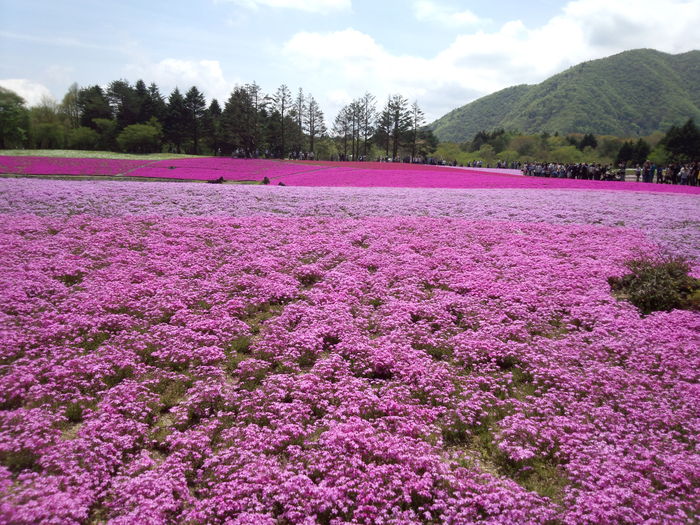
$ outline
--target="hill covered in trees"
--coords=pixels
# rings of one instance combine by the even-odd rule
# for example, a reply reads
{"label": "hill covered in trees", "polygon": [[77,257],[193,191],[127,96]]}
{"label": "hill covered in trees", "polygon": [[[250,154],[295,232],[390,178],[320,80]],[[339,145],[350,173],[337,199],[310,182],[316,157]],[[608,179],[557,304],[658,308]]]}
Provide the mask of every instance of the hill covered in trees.
{"label": "hill covered in trees", "polygon": [[478,131],[502,128],[528,133],[590,133],[622,136],[647,135],[682,123],[689,118],[700,119],[700,50],[673,55],[649,49],[627,51],[610,57],[579,64],[536,85],[521,85],[507,88],[477,100],[450,112],[429,125],[440,141],[464,142],[472,139]]}

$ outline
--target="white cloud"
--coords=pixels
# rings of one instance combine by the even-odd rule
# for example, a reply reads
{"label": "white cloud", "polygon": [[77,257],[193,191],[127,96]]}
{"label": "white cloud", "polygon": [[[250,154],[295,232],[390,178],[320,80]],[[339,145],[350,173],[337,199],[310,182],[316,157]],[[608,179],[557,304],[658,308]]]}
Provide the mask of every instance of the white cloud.
{"label": "white cloud", "polygon": [[439,24],[453,27],[464,26],[472,26],[486,22],[470,10],[458,10],[430,0],[417,0],[413,2],[413,12],[416,19],[420,21],[433,22]]}
{"label": "white cloud", "polygon": [[294,35],[284,46],[284,50],[294,58],[301,58],[307,64],[311,61],[316,64],[331,62],[335,59],[345,63],[349,60],[372,60],[386,52],[379,46],[371,36],[351,28],[346,30],[327,33],[301,32]]}
{"label": "white cloud", "polygon": [[222,106],[229,96],[234,86],[238,83],[238,79],[227,79],[224,74],[219,61],[215,60],[201,60],[197,61],[168,58],[156,63],[144,63],[136,65],[130,65],[126,67],[127,77],[134,81],[141,77],[147,83],[154,82],[158,85],[162,93],[166,98],[176,86],[183,94],[193,86],[203,91],[208,101],[216,97]]}
{"label": "white cloud", "polygon": [[28,106],[38,105],[45,98],[56,100],[48,88],[42,84],[25,79],[0,79],[0,86],[12,90],[23,98]]}
{"label": "white cloud", "polygon": [[[339,92],[349,93],[354,98],[368,90],[376,95],[381,104],[389,93],[399,93],[422,104],[429,119],[433,119],[478,97],[512,85],[538,82],[582,61],[600,58],[629,49],[648,47],[671,53],[682,52],[700,48],[700,3],[696,0],[574,0],[565,5],[559,13],[539,26],[529,27],[517,20],[505,23],[495,31],[478,30],[461,34],[446,48],[433,56],[425,58],[391,53],[370,36],[354,29],[323,33],[299,32],[285,43],[281,52],[290,64],[310,78],[318,79],[316,86],[307,86],[312,90],[324,90],[317,98],[329,106],[328,111],[337,111],[341,104]],[[335,113],[328,113],[329,120]]]}
{"label": "white cloud", "polygon": [[381,103],[390,93],[400,93],[411,99],[424,95],[431,86],[436,85],[434,77],[430,75],[431,61],[407,55],[399,56],[390,54],[370,36],[354,29],[346,30],[328,33],[297,33],[284,45],[283,54],[294,69],[313,73],[318,80],[318,86],[325,91],[321,93],[315,92],[316,87],[308,86],[326,109],[328,121],[332,119],[340,107],[351,99],[369,91],[375,95]]}
{"label": "white cloud", "polygon": [[248,9],[258,9],[262,7],[269,8],[273,8],[294,9],[308,12],[324,14],[339,11],[349,11],[352,6],[351,0],[217,0],[221,2],[230,2],[241,6]]}

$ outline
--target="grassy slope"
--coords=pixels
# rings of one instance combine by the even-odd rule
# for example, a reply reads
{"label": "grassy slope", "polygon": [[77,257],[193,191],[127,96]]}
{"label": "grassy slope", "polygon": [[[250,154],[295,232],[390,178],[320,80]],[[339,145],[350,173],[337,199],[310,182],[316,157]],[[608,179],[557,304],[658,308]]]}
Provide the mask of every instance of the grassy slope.
{"label": "grassy slope", "polygon": [[551,132],[608,134],[622,136],[647,135],[658,130],[665,130],[673,124],[680,124],[688,118],[700,119],[700,91],[696,87],[700,82],[700,51],[673,55],[645,49],[629,51],[609,57],[580,64],[554,76],[535,86],[518,86],[490,95],[449,113],[431,125],[441,140],[466,141],[481,129],[489,130],[501,127],[520,130],[527,133]]}
{"label": "grassy slope", "polygon": [[158,160],[195,157],[190,155],[162,153],[150,154],[130,154],[106,151],[68,150],[23,150],[0,150],[0,155],[13,156],[26,156],[49,157],[72,158],[95,158],[118,159],[147,160]]}

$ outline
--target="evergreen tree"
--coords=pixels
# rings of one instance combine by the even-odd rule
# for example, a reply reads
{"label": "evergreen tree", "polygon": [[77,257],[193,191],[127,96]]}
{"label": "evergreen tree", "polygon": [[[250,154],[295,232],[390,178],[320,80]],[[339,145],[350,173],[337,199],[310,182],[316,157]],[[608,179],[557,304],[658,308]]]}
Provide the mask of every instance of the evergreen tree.
{"label": "evergreen tree", "polygon": [[352,150],[353,160],[357,160],[360,155],[361,133],[363,118],[362,112],[363,108],[361,101],[361,99],[354,99],[348,107],[351,126]]}
{"label": "evergreen tree", "polygon": [[148,102],[149,98],[148,88],[143,80],[139,79],[134,86],[134,92],[137,103],[138,110],[137,123],[145,123],[154,115],[148,114],[149,108]]}
{"label": "evergreen tree", "polygon": [[411,115],[407,100],[402,95],[398,94],[390,97],[389,102],[389,112],[391,119],[391,132],[390,132],[392,144],[392,157],[396,159],[398,156],[399,149],[407,134],[410,129],[411,121]]}
{"label": "evergreen tree", "polygon": [[78,94],[78,105],[80,113],[80,125],[97,129],[93,119],[99,118],[102,119],[112,119],[112,111],[102,88],[97,85],[81,88]]}
{"label": "evergreen tree", "polygon": [[579,141],[573,136],[567,136],[565,139],[567,143],[577,148],[578,149],[582,150],[584,148],[579,148]]}
{"label": "evergreen tree", "polygon": [[203,119],[206,108],[206,104],[204,96],[195,86],[192,86],[184,98],[184,105],[187,115],[187,125],[193,145],[193,154],[199,155],[199,141]]}
{"label": "evergreen tree", "polygon": [[618,165],[622,163],[626,165],[634,158],[635,154],[635,150],[634,145],[630,142],[625,141],[621,146],[618,152],[615,160],[615,164]]}
{"label": "evergreen tree", "polygon": [[151,83],[148,87],[147,91],[148,91],[147,97],[144,101],[142,107],[142,113],[147,122],[154,116],[159,122],[164,123],[167,115],[167,105],[158,87],[155,83]]}
{"label": "evergreen tree", "polygon": [[310,95],[308,98],[308,106],[305,123],[309,138],[309,150],[315,153],[315,146],[316,138],[325,134],[326,130],[323,113],[314,97]]}
{"label": "evergreen tree", "polygon": [[597,140],[593,134],[589,133],[584,135],[577,147],[582,151],[587,147],[591,147],[593,149],[597,148],[598,144]]}
{"label": "evergreen tree", "polygon": [[472,152],[477,151],[484,145],[488,143],[489,135],[486,131],[482,130],[476,133],[476,134],[470,143],[468,149],[468,151]]}
{"label": "evergreen tree", "polygon": [[634,145],[632,163],[641,165],[644,164],[648,158],[651,149],[648,143],[642,139],[640,137]]}
{"label": "evergreen tree", "polygon": [[423,128],[418,130],[418,135],[416,155],[426,157],[436,150],[440,142],[431,129]]}
{"label": "evergreen tree", "polygon": [[270,156],[274,158],[283,158],[284,154],[282,149],[284,143],[283,138],[284,134],[283,121],[282,117],[278,110],[273,107],[269,115],[265,120],[264,131],[268,148],[266,152],[266,156]]}
{"label": "evergreen tree", "polygon": [[292,147],[294,151],[301,152],[305,151],[305,134],[306,120],[305,116],[307,112],[307,102],[302,89],[300,87],[291,112],[295,124],[293,132],[294,141]]}
{"label": "evergreen tree", "polygon": [[202,124],[202,138],[210,150],[216,154],[224,147],[222,133],[222,110],[216,98],[212,100],[203,117]]}
{"label": "evergreen tree", "polygon": [[352,127],[351,120],[351,111],[349,106],[344,106],[340,111],[336,117],[333,124],[333,133],[340,145],[339,150],[341,150],[343,154],[343,158],[346,160],[348,156],[348,142],[352,136],[351,131]]}
{"label": "evergreen tree", "polygon": [[375,132],[375,122],[377,117],[376,102],[376,98],[368,92],[366,92],[361,99],[361,105],[362,109],[361,116],[362,120],[360,126],[361,133],[363,140],[363,155],[366,157],[368,153],[369,140]]}
{"label": "evergreen tree", "polygon": [[247,157],[252,155],[256,148],[255,137],[255,120],[254,116],[255,110],[249,92],[245,87],[237,86],[233,91],[225,105],[222,117],[222,129],[227,151],[241,150]]}
{"label": "evergreen tree", "polygon": [[411,155],[412,159],[416,157],[417,153],[417,149],[419,129],[424,125],[425,121],[424,113],[419,107],[417,101],[414,102],[411,107]]}
{"label": "evergreen tree", "polygon": [[138,122],[140,111],[140,102],[134,88],[125,80],[117,80],[110,83],[106,93],[106,97],[112,109],[112,114],[116,121],[118,129],[121,130],[128,126]]}
{"label": "evergreen tree", "polygon": [[263,147],[263,132],[264,122],[267,117],[266,107],[269,101],[268,97],[264,96],[260,87],[256,82],[244,86],[249,98],[252,109],[250,116],[249,126],[251,127],[252,141],[253,148],[250,153],[256,157]]}
{"label": "evergreen tree", "polygon": [[700,129],[695,125],[693,120],[689,119],[684,125],[680,127],[672,126],[661,141],[661,143],[668,152],[671,160],[679,162],[688,162],[700,159]]}
{"label": "evergreen tree", "polygon": [[181,153],[183,143],[188,134],[189,128],[188,113],[184,99],[177,86],[169,97],[167,105],[165,121],[165,139],[174,146],[176,152]]}
{"label": "evergreen tree", "polygon": [[278,138],[279,142],[275,150],[279,151],[281,159],[286,156],[287,149],[287,138],[286,136],[289,131],[289,126],[287,121],[292,104],[292,99],[290,89],[284,84],[278,88],[276,93],[272,99],[274,104],[274,108],[279,115],[279,125],[280,129]]}
{"label": "evergreen tree", "polygon": [[382,146],[385,152],[385,156],[389,157],[391,142],[392,123],[391,100],[389,97],[377,120],[375,132],[375,139],[378,144]]}

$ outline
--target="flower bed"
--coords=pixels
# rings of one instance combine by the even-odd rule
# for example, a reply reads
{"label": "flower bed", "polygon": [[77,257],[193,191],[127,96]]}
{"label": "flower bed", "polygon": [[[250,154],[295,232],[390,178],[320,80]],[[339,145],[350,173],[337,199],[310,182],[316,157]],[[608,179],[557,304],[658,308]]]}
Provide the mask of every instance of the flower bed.
{"label": "flower bed", "polygon": [[193,157],[153,161],[141,160],[29,157],[19,156],[0,156],[0,173],[44,175],[105,175],[204,181],[222,178],[228,181],[246,181],[261,182],[266,176],[272,184],[282,183],[289,186],[419,188],[434,188],[551,189],[604,190],[694,194],[700,196],[700,187],[659,184],[541,178],[516,175],[510,170],[495,170],[392,163],[370,163],[354,162],[346,163],[282,161],[259,159],[236,159],[225,157]]}
{"label": "flower bed", "polygon": [[35,157],[30,156],[0,156],[0,173],[32,175],[121,175],[154,161],[143,160],[94,158]]}
{"label": "flower bed", "polygon": [[[600,225],[638,229],[646,233],[651,239],[676,253],[700,260],[698,198],[692,195],[633,192],[500,189],[445,190],[441,189],[284,187],[244,186],[219,186],[194,184],[174,185],[144,182],[137,187],[127,182],[97,182],[83,184],[66,181],[0,180],[0,213],[24,213],[55,216],[82,214],[105,216],[156,215],[161,217],[182,216],[325,216],[343,218],[383,216],[421,216],[462,218],[466,220],[489,220]],[[700,276],[700,263],[696,270]]]}
{"label": "flower bed", "polygon": [[685,310],[641,316],[635,307],[612,296],[608,279],[626,273],[624,261],[668,247],[689,256],[699,247],[695,196],[568,191],[283,188],[150,183],[1,180],[0,189],[0,261],[4,267],[0,289],[0,517],[3,522],[218,523],[544,523],[690,523],[698,510],[699,367],[700,315]]}
{"label": "flower bed", "polygon": [[331,161],[307,160],[305,161],[289,161],[303,164],[323,166],[326,167],[341,167],[367,170],[368,169],[414,171],[432,171],[459,170],[495,174],[495,173],[519,176],[523,175],[521,170],[502,168],[479,168],[435,165],[394,162],[380,162],[368,161],[364,162],[354,161]]}
{"label": "flower bed", "polygon": [[265,177],[275,180],[287,175],[302,172],[316,171],[323,168],[317,166],[279,161],[256,159],[239,159],[224,157],[198,157],[194,158],[161,161],[144,166],[129,173],[130,176],[173,178],[189,180],[212,180],[221,177],[230,181],[253,181],[260,182]]}

